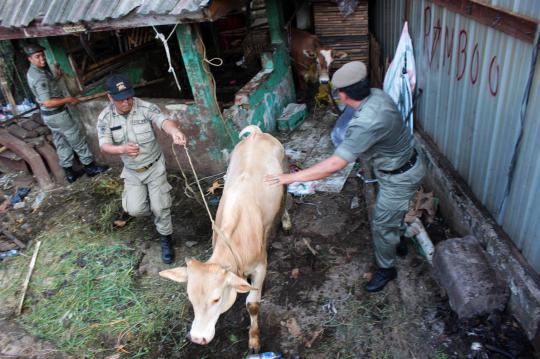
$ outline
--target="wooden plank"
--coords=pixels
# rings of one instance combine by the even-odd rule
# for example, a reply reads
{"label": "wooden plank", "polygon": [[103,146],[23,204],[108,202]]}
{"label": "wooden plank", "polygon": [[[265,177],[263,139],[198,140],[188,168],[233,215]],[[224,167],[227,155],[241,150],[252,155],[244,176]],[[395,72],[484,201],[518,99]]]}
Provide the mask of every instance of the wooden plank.
{"label": "wooden plank", "polygon": [[11,106],[11,111],[13,115],[17,115],[17,111],[16,102],[9,86],[9,82],[8,82],[4,72],[4,67],[0,65],[0,87],[5,98],[7,99]]}
{"label": "wooden plank", "polygon": [[482,24],[529,43],[533,43],[538,20],[511,12],[509,10],[498,8],[471,0],[430,0],[435,4],[474,20]]}

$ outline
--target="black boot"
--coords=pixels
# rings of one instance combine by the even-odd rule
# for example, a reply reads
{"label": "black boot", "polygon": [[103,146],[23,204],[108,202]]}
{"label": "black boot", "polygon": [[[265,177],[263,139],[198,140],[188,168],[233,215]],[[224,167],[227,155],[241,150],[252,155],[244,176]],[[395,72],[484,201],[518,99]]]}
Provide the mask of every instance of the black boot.
{"label": "black boot", "polygon": [[366,291],[371,292],[376,292],[382,290],[386,285],[389,282],[397,277],[397,273],[396,268],[393,267],[389,268],[379,268],[375,273],[372,278],[365,286]]}
{"label": "black boot", "polygon": [[86,174],[90,177],[92,177],[99,174],[104,172],[108,170],[109,167],[107,166],[101,166],[94,163],[96,162],[93,162],[89,164],[84,166],[84,170]]}
{"label": "black boot", "polygon": [[407,245],[406,240],[403,236],[402,238],[401,236],[399,244],[396,247],[396,255],[402,258],[406,257],[408,254],[408,249]]}
{"label": "black boot", "polygon": [[63,167],[64,172],[67,180],[69,183],[72,183],[76,181],[79,177],[83,175],[83,172],[74,170],[72,167]]}
{"label": "black boot", "polygon": [[171,240],[171,235],[160,235],[161,256],[163,263],[167,264],[171,264],[174,260],[174,248],[172,247]]}

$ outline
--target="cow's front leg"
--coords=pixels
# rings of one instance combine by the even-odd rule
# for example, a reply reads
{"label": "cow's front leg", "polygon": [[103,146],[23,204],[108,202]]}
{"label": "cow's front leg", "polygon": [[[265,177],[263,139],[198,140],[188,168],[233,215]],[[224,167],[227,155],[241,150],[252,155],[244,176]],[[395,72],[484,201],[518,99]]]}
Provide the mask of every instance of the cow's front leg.
{"label": "cow's front leg", "polygon": [[249,345],[250,352],[257,353],[260,351],[261,344],[260,343],[260,335],[258,325],[258,317],[260,305],[263,284],[266,273],[266,263],[258,265],[251,277],[251,286],[257,289],[249,292],[246,301],[247,310],[250,316]]}

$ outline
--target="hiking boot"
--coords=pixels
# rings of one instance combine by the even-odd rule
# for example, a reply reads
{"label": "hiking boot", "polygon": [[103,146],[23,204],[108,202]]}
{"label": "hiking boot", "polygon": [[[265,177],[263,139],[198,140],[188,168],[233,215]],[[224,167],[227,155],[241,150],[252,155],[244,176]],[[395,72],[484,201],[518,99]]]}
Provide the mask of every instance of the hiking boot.
{"label": "hiking boot", "polygon": [[168,264],[169,264],[173,263],[174,259],[174,248],[172,247],[171,240],[171,235],[161,235],[160,233],[160,238],[161,256],[163,263]]}
{"label": "hiking boot", "polygon": [[104,172],[107,171],[109,167],[107,166],[102,166],[98,165],[94,162],[84,166],[84,170],[86,174],[90,177],[92,177]]}
{"label": "hiking boot", "polygon": [[402,237],[401,236],[399,244],[396,247],[396,254],[401,258],[405,258],[408,254],[408,248],[407,246],[406,239]]}
{"label": "hiking boot", "polygon": [[74,182],[80,177],[83,175],[83,172],[79,171],[73,169],[73,167],[63,167],[64,172],[66,177],[66,179],[70,184]]}
{"label": "hiking boot", "polygon": [[392,267],[390,268],[379,268],[375,273],[372,278],[369,282],[364,285],[366,291],[371,292],[376,292],[382,290],[386,285],[389,282],[397,277],[397,273],[396,268]]}

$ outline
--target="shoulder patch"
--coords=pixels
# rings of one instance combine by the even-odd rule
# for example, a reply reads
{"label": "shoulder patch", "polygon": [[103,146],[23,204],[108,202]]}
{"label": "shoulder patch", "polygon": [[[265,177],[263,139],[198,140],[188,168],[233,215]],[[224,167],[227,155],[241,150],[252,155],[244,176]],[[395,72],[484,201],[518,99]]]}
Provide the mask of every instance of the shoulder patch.
{"label": "shoulder patch", "polygon": [[162,113],[161,112],[161,111],[157,105],[152,104],[148,109],[150,110],[148,111],[158,114]]}

